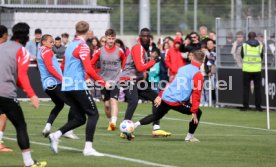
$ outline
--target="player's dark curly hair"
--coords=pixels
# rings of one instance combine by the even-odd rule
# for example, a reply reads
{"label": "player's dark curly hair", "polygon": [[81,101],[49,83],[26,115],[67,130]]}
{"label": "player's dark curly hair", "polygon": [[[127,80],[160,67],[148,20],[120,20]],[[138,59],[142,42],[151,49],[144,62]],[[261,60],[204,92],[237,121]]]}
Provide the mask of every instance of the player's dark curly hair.
{"label": "player's dark curly hair", "polygon": [[30,28],[28,24],[26,23],[21,22],[16,24],[12,27],[12,32],[13,34],[11,38],[12,41],[17,41],[23,45],[24,47],[29,40],[29,32]]}
{"label": "player's dark curly hair", "polygon": [[2,38],[4,34],[7,34],[8,32],[7,27],[3,26],[5,25],[0,25],[0,38]]}

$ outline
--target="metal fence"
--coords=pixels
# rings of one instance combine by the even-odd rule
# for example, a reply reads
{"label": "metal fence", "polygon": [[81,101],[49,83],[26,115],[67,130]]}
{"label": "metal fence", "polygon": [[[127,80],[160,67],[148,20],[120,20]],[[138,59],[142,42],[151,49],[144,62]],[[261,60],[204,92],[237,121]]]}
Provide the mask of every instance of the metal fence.
{"label": "metal fence", "polygon": [[38,4],[53,5],[96,5],[97,1],[98,0],[2,0],[2,4],[15,4],[28,5]]}
{"label": "metal fence", "polygon": [[[273,16],[276,15],[276,0],[221,0],[216,2],[215,0],[210,1],[196,0],[149,0],[150,8],[150,27],[153,33],[159,35],[166,35],[173,34],[179,30],[185,34],[193,30],[197,30],[199,26],[203,25],[207,26],[209,30],[215,31],[215,19],[219,17],[226,20],[236,20],[236,22],[229,22],[229,28],[238,25],[243,25],[242,19],[246,20],[246,16],[252,16],[253,20],[264,20]],[[35,0],[2,0],[2,4],[33,4],[64,5],[92,5],[107,6],[112,8],[111,15],[111,26],[121,34],[119,35],[135,35],[139,30],[139,4],[140,0],[114,0],[112,1],[106,0]]]}
{"label": "metal fence", "polygon": [[242,43],[246,41],[248,32],[256,32],[258,41],[263,44],[265,43],[264,38],[264,30],[267,30],[267,35],[268,39],[267,40],[268,62],[268,68],[276,68],[276,61],[275,56],[276,47],[275,49],[276,20],[276,16],[272,19],[254,19],[248,16],[246,20],[240,20],[239,24],[233,27],[232,20],[228,20],[217,18],[216,21],[217,43],[217,64],[218,68],[230,67],[235,68],[241,68],[241,64],[242,62],[240,54],[241,48]]}

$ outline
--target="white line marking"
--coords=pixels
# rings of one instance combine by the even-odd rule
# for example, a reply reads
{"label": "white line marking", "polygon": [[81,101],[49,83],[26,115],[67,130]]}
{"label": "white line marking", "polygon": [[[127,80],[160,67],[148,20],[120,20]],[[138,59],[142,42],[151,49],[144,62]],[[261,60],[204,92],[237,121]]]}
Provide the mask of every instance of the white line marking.
{"label": "white line marking", "polygon": [[[175,166],[168,165],[162,164],[160,164],[152,162],[142,160],[131,158],[121,156],[110,154],[108,154],[104,153],[105,156],[116,159],[128,161],[141,164],[149,166],[167,167],[177,167]],[[83,150],[81,150],[76,148],[64,146],[59,145],[59,148],[62,149],[67,150],[81,152],[81,154]],[[39,142],[31,141],[29,142],[32,144],[38,145],[45,146],[49,147],[49,144]],[[4,137],[4,139],[14,141],[18,141],[14,138]]]}
{"label": "white line marking", "polygon": [[[231,127],[240,128],[247,129],[256,130],[267,131],[272,132],[276,132],[276,130],[272,129],[268,130],[268,129],[253,127],[243,126],[238,125],[224,124],[219,123],[205,122],[200,121],[200,124],[203,124],[216,126]],[[177,121],[188,122],[191,120],[180,119],[167,117],[164,117],[160,120],[164,119]],[[136,116],[145,117],[146,115],[139,114],[135,114]]]}

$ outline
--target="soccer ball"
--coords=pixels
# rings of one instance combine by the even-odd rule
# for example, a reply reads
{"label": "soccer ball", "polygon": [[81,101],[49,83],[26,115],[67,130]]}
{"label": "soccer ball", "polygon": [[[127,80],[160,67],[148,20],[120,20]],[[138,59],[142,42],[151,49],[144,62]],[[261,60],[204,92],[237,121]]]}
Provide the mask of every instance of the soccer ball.
{"label": "soccer ball", "polygon": [[134,123],[130,120],[124,120],[120,125],[120,131],[124,133],[130,134],[130,133],[134,132]]}

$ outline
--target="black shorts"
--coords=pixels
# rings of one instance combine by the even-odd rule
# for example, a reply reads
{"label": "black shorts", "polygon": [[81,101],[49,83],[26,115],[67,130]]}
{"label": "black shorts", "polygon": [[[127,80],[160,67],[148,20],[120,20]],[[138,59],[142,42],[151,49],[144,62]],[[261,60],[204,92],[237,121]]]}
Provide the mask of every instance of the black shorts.
{"label": "black shorts", "polygon": [[0,109],[0,115],[5,113]]}
{"label": "black shorts", "polygon": [[114,89],[110,90],[106,90],[105,88],[101,90],[101,94],[102,94],[103,101],[107,101],[111,99],[112,98],[118,100],[119,93],[119,89],[118,86],[115,86]]}

